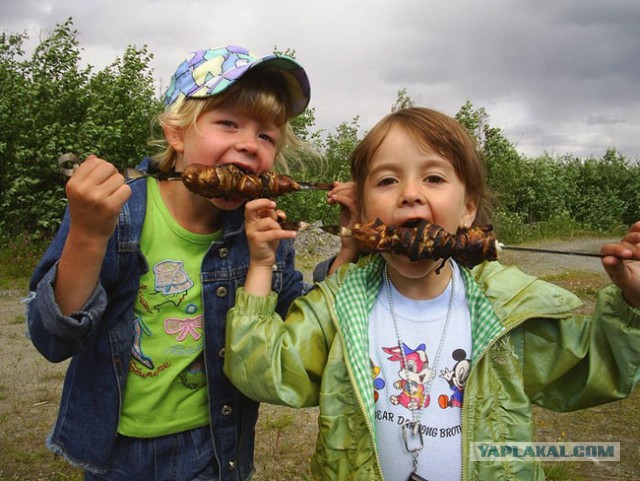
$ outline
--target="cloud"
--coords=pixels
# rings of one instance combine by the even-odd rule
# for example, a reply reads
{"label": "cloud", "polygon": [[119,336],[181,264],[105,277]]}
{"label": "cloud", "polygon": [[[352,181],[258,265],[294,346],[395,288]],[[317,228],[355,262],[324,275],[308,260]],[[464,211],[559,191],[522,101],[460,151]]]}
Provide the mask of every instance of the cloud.
{"label": "cloud", "polygon": [[581,156],[600,155],[611,146],[630,158],[640,158],[640,99],[637,94],[640,75],[640,11],[635,0],[566,0],[560,1],[454,0],[450,1],[422,0],[384,1],[326,0],[322,2],[225,0],[171,2],[164,0],[142,0],[80,1],[27,0],[19,4],[5,1],[0,8],[0,28],[14,32],[26,30],[34,37],[72,16],[85,61],[99,68],[112,62],[128,45],[147,46],[155,56],[152,65],[159,85],[166,85],[174,69],[190,50],[233,43],[243,45],[260,54],[292,48],[309,73],[312,84],[312,106],[316,108],[317,127],[330,131],[358,115],[363,129],[370,128],[393,104],[399,89],[405,88],[413,100],[453,115],[467,100],[489,112],[491,125],[502,129],[524,154],[534,156],[549,152]]}

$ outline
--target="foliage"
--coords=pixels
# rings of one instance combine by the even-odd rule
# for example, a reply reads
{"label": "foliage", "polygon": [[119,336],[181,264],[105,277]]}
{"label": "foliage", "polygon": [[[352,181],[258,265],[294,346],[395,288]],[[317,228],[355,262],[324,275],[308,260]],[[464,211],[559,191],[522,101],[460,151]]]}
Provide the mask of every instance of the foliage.
{"label": "foliage", "polygon": [[[148,153],[147,140],[153,136],[152,120],[162,108],[160,99],[154,94],[152,74],[148,65],[153,55],[145,48],[128,47],[122,56],[100,71],[80,66],[80,50],[71,18],[50,31],[28,59],[22,49],[27,33],[1,34],[0,39],[0,121],[4,128],[0,132],[0,231],[4,241],[26,232],[31,239],[47,239],[58,227],[65,204],[64,181],[57,171],[56,159],[64,152],[74,152],[80,156],[95,153],[111,161],[120,168],[134,165]],[[611,148],[602,158],[579,159],[571,156],[527,158],[520,154],[499,128],[491,127],[487,111],[467,101],[454,116],[475,139],[486,161],[490,186],[497,198],[494,222],[500,238],[506,242],[515,242],[527,238],[581,232],[598,234],[616,232],[637,220],[640,201],[640,167]],[[311,181],[345,181],[350,178],[349,155],[360,140],[359,116],[342,123],[329,133],[315,129],[315,108],[309,108],[290,122],[297,136],[315,148],[295,156],[288,155],[289,173],[296,179]],[[286,211],[290,219],[334,223],[338,221],[340,208],[327,206],[325,191],[308,191],[278,198],[279,207]],[[405,89],[399,89],[392,111],[416,105]],[[295,50],[275,51],[295,58]]]}
{"label": "foliage", "polygon": [[128,47],[123,57],[94,75],[91,67],[80,68],[80,51],[72,19],[57,26],[35,49],[30,59],[25,59],[22,44],[27,34],[2,35],[0,45],[0,78],[2,85],[0,116],[4,128],[0,142],[0,163],[2,174],[0,189],[0,227],[5,237],[28,231],[34,237],[48,237],[58,227],[65,204],[63,180],[57,171],[57,157],[66,152],[74,152],[81,157],[92,152],[111,160],[120,168],[138,162],[146,153],[146,143],[150,135],[150,119],[161,108],[159,100],[154,96],[152,79],[148,66],[152,56],[145,48]]}
{"label": "foliage", "polygon": [[[323,154],[323,162],[316,162],[316,159],[309,159],[308,163],[299,166],[291,172],[293,177],[304,180],[325,182],[329,179],[339,181],[346,181],[350,179],[349,156],[359,141],[358,132],[359,128],[357,116],[350,123],[344,122],[337,127],[334,133],[327,134],[326,139],[314,138],[318,148]],[[325,224],[335,224],[339,222],[339,215],[340,211],[338,207],[328,207],[326,199],[326,192],[320,191],[308,191],[303,193],[297,193],[286,196],[278,200],[279,207],[288,213],[289,218],[299,220],[321,221]]]}
{"label": "foliage", "polygon": [[638,220],[638,206],[640,202],[640,166],[632,163],[614,150],[609,149],[601,159],[592,158],[584,160],[569,157],[553,158],[547,155],[537,158],[525,158],[518,153],[513,145],[500,130],[489,125],[487,112],[482,108],[477,109],[467,101],[456,115],[456,119],[464,126],[476,140],[486,162],[488,174],[488,182],[498,201],[494,221],[500,238],[509,243],[521,241],[527,238],[566,236],[575,233],[608,234],[621,232],[625,226]]}
{"label": "foliage", "polygon": [[406,88],[398,90],[396,100],[394,104],[391,109],[392,113],[402,109],[414,107],[415,104],[408,94]]}

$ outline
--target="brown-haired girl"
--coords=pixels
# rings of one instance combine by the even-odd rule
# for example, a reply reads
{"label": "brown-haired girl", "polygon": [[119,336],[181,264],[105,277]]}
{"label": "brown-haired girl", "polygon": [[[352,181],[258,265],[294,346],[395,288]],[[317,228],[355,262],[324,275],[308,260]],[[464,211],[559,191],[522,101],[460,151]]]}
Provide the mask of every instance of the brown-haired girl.
{"label": "brown-haired girl", "polygon": [[[269,289],[274,246],[278,238],[285,238],[273,220],[273,206],[266,200],[247,209],[247,230],[252,260],[244,289],[239,289],[227,322],[225,371],[240,390],[255,400],[297,407],[320,405],[319,432],[311,469],[316,480],[436,480],[440,481],[516,479],[542,480],[545,476],[539,462],[517,458],[471,461],[471,451],[479,445],[533,441],[532,403],[559,411],[579,409],[628,396],[640,376],[640,267],[640,253],[640,222],[632,226],[620,242],[602,246],[602,264],[615,285],[602,289],[591,317],[574,313],[581,301],[565,290],[496,262],[485,262],[470,270],[449,259],[412,260],[402,254],[374,253],[344,267],[292,305],[284,321],[275,311],[279,295]],[[380,220],[389,226],[410,226],[427,220],[454,235],[458,228],[488,222],[490,201],[482,160],[466,130],[452,118],[431,109],[411,108],[389,114],[368,133],[351,158],[361,222]]]}

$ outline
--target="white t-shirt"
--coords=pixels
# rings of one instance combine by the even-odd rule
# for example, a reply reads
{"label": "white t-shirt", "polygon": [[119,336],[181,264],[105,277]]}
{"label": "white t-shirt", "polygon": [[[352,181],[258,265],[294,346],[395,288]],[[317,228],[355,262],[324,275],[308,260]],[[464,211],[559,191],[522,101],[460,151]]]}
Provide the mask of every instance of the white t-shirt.
{"label": "white t-shirt", "polygon": [[[387,481],[406,481],[413,469],[413,456],[405,447],[401,425],[413,422],[413,411],[420,406],[420,427],[424,445],[418,457],[418,474],[429,480],[446,481],[461,480],[461,406],[464,387],[469,371],[472,345],[470,319],[464,283],[458,268],[454,265],[454,302],[442,350],[437,365],[433,365],[442,336],[450,300],[451,283],[438,298],[421,301],[411,300],[401,295],[391,284],[394,312],[404,350],[414,394],[411,395],[400,355],[397,338],[389,307],[387,290],[384,282],[370,316],[369,333],[376,416],[377,441],[383,473]],[[432,370],[436,370],[429,392],[425,397],[425,386]],[[410,448],[420,445],[418,438],[409,438]]]}

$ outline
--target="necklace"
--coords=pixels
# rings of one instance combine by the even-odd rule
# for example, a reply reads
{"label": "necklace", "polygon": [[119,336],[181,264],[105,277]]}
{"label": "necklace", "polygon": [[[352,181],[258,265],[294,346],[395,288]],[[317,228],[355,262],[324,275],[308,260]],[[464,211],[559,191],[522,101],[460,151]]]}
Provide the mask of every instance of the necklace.
{"label": "necklace", "polygon": [[[453,267],[450,261],[451,279],[450,297],[445,321],[437,350],[431,367],[432,367],[430,374],[424,386],[424,390],[416,408],[412,410],[412,424],[402,424],[402,431],[404,444],[407,451],[411,453],[413,460],[413,471],[409,477],[409,481],[415,480],[416,481],[425,480],[417,474],[418,460],[419,455],[424,446],[423,435],[420,429],[420,423],[422,412],[422,400],[428,396],[435,376],[438,362],[443,349],[449,324],[454,302],[455,286],[455,277]],[[409,372],[407,368],[407,362],[404,350],[404,346],[400,336],[398,325],[395,314],[394,305],[392,297],[391,285],[388,274],[388,264],[384,265],[384,279],[390,312],[393,323],[399,350],[402,362],[402,368],[406,380],[409,381]],[[411,396],[418,392],[418,386],[409,386]],[[417,438],[412,448],[410,439]]]}

